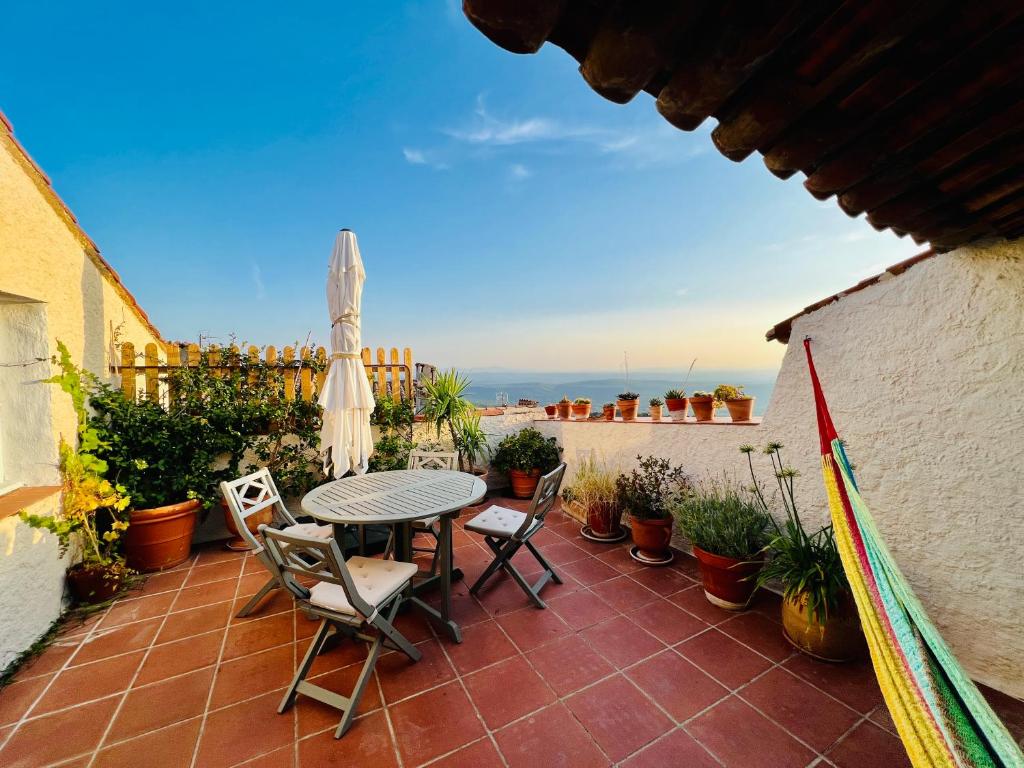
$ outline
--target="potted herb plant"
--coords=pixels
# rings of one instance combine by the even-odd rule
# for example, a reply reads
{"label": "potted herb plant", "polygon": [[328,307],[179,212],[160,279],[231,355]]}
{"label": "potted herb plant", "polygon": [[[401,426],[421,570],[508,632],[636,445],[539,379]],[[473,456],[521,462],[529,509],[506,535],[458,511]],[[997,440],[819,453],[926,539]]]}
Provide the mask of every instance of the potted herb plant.
{"label": "potted herb plant", "polygon": [[548,419],[555,419],[557,412],[557,406],[554,404],[549,404],[544,406],[544,409]]}
{"label": "potted herb plant", "polygon": [[584,537],[593,540],[606,542],[619,541],[626,537],[621,525],[622,509],[619,500],[616,482],[620,472],[589,456],[580,462],[574,478],[571,499],[584,510],[586,523],[581,532]]}
{"label": "potted herb plant", "polygon": [[749,421],[751,418],[755,397],[744,394],[742,386],[736,386],[721,384],[714,390],[713,397],[717,403],[724,403],[728,409],[733,422]]}
{"label": "potted herb plant", "polygon": [[665,404],[669,413],[671,420],[676,422],[685,421],[688,407],[688,400],[683,390],[675,389],[669,389],[664,396]]}
{"label": "potted herb plant", "polygon": [[673,514],[681,530],[690,541],[701,572],[705,595],[714,605],[730,610],[742,610],[746,608],[757,586],[756,578],[763,565],[765,547],[771,518],[752,493],[723,478],[719,480],[709,480],[676,498]]}
{"label": "potted herb plant", "polygon": [[616,404],[622,416],[623,421],[634,421],[637,417],[639,394],[635,392],[626,392],[618,395],[617,403]]}
{"label": "potted herb plant", "polygon": [[616,479],[616,494],[620,507],[629,514],[632,534],[635,545],[631,553],[637,561],[650,565],[661,565],[671,562],[673,556],[670,549],[673,522],[671,514],[672,499],[688,487],[688,481],[681,467],[675,467],[665,458],[637,456],[639,466]]}
{"label": "potted herb plant", "polygon": [[[767,547],[770,558],[756,580],[759,586],[778,582],[783,588],[782,617],[784,635],[795,648],[813,657],[833,662],[846,661],[860,656],[864,649],[864,640],[857,612],[830,523],[809,534],[803,526],[796,503],[794,489],[795,470],[784,465],[781,454],[782,443],[771,442],[763,450],[769,456],[778,487],[778,495],[787,516],[783,524],[771,518],[771,538]],[[752,460],[753,446],[745,445],[740,449],[747,457],[757,499],[767,512],[770,506],[756,477]]]}
{"label": "potted herb plant", "polygon": [[36,515],[21,511],[18,516],[29,526],[48,531],[57,537],[61,558],[73,547],[81,559],[67,571],[68,589],[77,603],[90,604],[108,600],[120,591],[128,571],[123,557],[118,550],[122,534],[128,526],[126,510],[130,502],[123,489],[103,477],[107,465],[95,455],[103,440],[89,422],[85,404],[91,374],[74,366],[65,345],[58,341],[60,374],[48,379],[46,383],[56,383],[71,396],[77,417],[77,446],[71,446],[61,438],[59,446],[59,469],[62,485],[60,509],[53,515]]}
{"label": "potted herb plant", "polygon": [[591,409],[591,400],[588,398],[576,398],[573,402],[571,407],[573,418],[577,420],[586,420],[589,418]]}
{"label": "potted herb plant", "polygon": [[564,396],[556,405],[557,415],[560,420],[569,420],[573,403],[567,396]]}
{"label": "potted herb plant", "polygon": [[649,400],[650,418],[654,421],[660,421],[662,417],[662,409],[665,401],[658,397],[654,397]]}
{"label": "potted herb plant", "polygon": [[714,420],[714,415],[715,411],[720,405],[715,399],[714,394],[704,391],[695,391],[689,399],[689,404],[693,411],[697,422],[710,422]]}
{"label": "potted herb plant", "polygon": [[602,407],[602,416],[605,421],[614,421],[616,407],[614,403],[605,403]]}
{"label": "potted herb plant", "polygon": [[497,471],[508,473],[514,495],[518,498],[531,498],[542,474],[552,471],[559,464],[561,450],[554,437],[546,437],[535,428],[525,428],[502,439],[493,455],[491,466]]}

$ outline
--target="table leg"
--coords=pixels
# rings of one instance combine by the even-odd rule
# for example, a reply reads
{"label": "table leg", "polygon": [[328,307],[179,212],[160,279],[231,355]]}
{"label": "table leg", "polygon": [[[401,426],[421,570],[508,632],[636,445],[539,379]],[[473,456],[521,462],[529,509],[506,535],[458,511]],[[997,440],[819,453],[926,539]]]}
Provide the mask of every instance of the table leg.
{"label": "table leg", "polygon": [[436,609],[414,596],[412,602],[434,620],[439,622],[457,644],[462,642],[461,630],[457,623],[451,619],[451,587],[454,575],[452,544],[452,526],[455,515],[443,515],[440,520],[440,533],[438,545],[440,549],[440,573],[414,589],[415,594],[419,594],[421,588],[433,584],[435,579],[439,579],[441,588],[440,608]]}

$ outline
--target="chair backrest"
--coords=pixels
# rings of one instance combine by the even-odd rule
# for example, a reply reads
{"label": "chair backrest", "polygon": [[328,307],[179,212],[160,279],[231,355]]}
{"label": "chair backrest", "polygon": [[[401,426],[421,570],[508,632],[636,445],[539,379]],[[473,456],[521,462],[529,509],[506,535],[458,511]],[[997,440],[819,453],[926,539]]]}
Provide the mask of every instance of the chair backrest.
{"label": "chair backrest", "polygon": [[252,533],[246,524],[246,519],[252,515],[270,508],[275,516],[281,519],[288,525],[294,525],[296,521],[284,505],[269,470],[262,468],[256,472],[231,481],[221,481],[220,488],[238,533],[255,551],[262,550],[262,543]]}
{"label": "chair backrest", "polygon": [[540,478],[529,509],[523,523],[517,531],[513,538],[518,538],[526,534],[536,520],[543,521],[547,514],[554,505],[557,499],[567,466],[563,461],[553,470]]}
{"label": "chair backrest", "polygon": [[407,468],[411,470],[416,469],[450,470],[454,471],[458,469],[458,452],[451,452],[412,450],[409,456]]}
{"label": "chair backrest", "polygon": [[282,584],[299,600],[307,601],[311,592],[295,578],[304,577],[312,580],[340,585],[353,608],[365,618],[372,617],[374,609],[359,594],[336,541],[276,530],[262,524],[258,530],[264,540],[268,556]]}

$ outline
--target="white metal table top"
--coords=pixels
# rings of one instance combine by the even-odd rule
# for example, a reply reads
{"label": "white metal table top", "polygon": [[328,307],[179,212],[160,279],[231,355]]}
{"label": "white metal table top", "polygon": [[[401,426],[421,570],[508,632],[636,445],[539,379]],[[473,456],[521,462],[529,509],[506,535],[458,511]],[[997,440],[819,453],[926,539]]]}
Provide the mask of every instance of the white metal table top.
{"label": "white metal table top", "polygon": [[350,524],[387,524],[404,522],[450,513],[479,502],[486,494],[486,485],[481,479],[471,474],[453,471],[452,470],[399,470],[358,475],[329,482],[314,489],[305,495],[301,502],[302,511],[323,522]]}

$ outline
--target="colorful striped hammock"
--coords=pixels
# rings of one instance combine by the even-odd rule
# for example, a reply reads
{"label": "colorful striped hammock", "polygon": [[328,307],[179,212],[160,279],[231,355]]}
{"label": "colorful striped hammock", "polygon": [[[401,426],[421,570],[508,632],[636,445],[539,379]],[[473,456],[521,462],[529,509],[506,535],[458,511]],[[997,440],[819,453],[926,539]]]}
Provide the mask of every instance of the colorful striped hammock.
{"label": "colorful striped hammock", "polygon": [[830,417],[813,362],[809,338],[804,341],[816,405],[822,457],[822,469],[838,548],[856,603],[874,667],[884,697],[914,768],[978,768],[985,766],[1016,768],[1024,767],[1024,755],[956,659],[928,617],[892,557],[858,491],[852,469]]}

